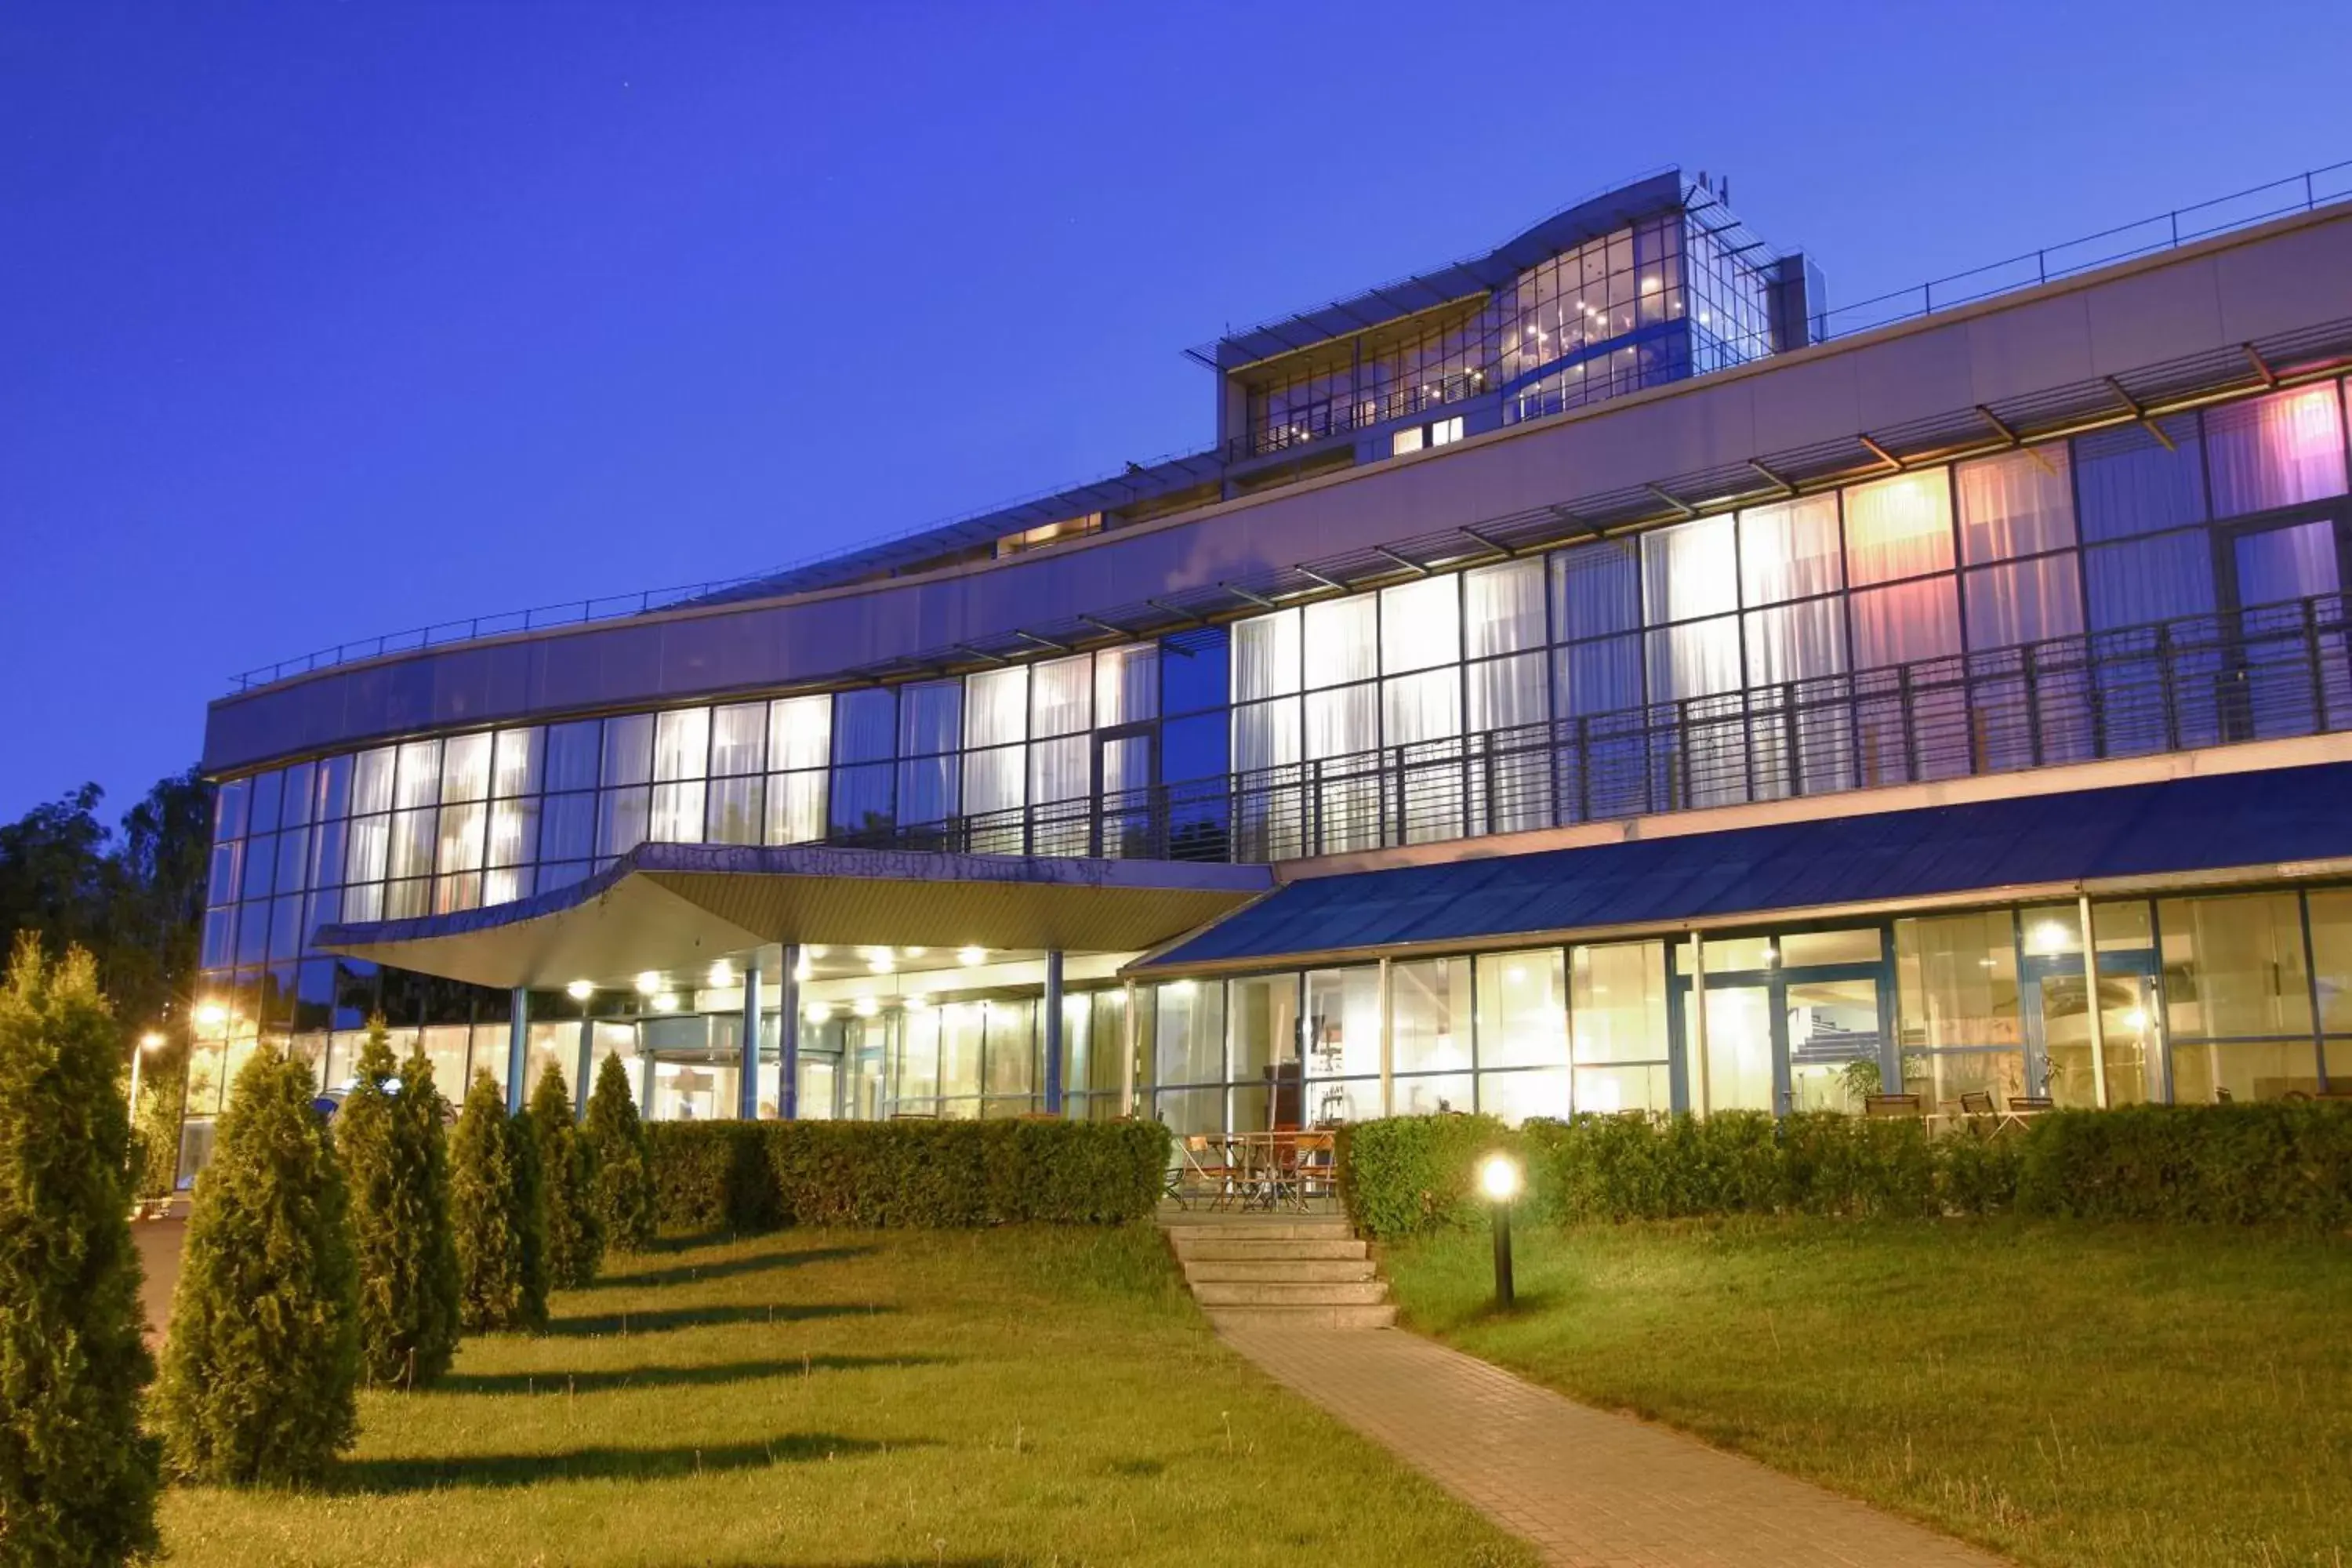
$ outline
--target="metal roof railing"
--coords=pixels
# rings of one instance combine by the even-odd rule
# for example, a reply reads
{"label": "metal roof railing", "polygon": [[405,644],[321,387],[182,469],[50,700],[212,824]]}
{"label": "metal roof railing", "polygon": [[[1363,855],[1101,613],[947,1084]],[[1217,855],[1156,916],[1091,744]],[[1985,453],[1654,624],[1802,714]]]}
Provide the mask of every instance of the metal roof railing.
{"label": "metal roof railing", "polygon": [[[2261,224],[2352,199],[2352,160],[2347,160],[1815,315],[1815,338],[1828,341],[1927,316]],[[695,584],[582,599],[438,623],[336,645],[240,672],[230,679],[236,692],[308,673],[388,655],[518,633],[636,616],[737,590],[800,568],[857,554],[890,543],[956,528],[1003,509],[996,507],[943,524],[926,524],[811,555],[784,566]],[[1040,491],[1038,500],[1063,491]]]}

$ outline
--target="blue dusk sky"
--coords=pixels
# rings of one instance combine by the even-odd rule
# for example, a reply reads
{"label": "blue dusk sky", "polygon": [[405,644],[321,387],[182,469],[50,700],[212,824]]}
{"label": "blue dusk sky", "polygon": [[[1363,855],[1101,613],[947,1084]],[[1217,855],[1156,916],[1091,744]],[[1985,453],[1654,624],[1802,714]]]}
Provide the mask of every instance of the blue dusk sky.
{"label": "blue dusk sky", "polygon": [[756,571],[1209,442],[1211,381],[1179,351],[1237,327],[1481,249],[1599,188],[1673,163],[1730,176],[1732,205],[1769,242],[1819,258],[1834,306],[2352,156],[2352,5],[2305,4],[1446,5],[121,5],[16,0],[0,17],[0,820],[92,778],[110,816],[199,752],[205,704],[248,666],[431,621]]}

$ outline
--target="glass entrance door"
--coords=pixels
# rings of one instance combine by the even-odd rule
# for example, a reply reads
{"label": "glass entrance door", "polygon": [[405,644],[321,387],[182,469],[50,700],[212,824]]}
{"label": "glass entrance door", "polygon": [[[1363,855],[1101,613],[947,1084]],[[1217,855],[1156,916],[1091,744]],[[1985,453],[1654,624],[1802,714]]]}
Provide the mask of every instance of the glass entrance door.
{"label": "glass entrance door", "polygon": [[1704,1050],[1692,1015],[1688,946],[1676,949],[1671,1010],[1687,1108],[1702,1113],[1733,1110],[1860,1112],[1884,1063],[1884,1026],[1891,994],[1881,930],[1867,929],[1790,933],[1780,938],[1738,937],[1710,939],[1706,945]]}

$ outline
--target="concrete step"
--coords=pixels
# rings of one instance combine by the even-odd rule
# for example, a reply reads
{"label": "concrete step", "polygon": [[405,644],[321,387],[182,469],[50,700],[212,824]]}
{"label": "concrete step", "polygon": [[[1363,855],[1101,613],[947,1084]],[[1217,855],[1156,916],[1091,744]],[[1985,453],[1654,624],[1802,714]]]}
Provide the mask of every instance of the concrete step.
{"label": "concrete step", "polygon": [[1205,1309],[1212,1326],[1218,1328],[1258,1328],[1368,1330],[1393,1328],[1398,1310],[1391,1302],[1370,1305],[1330,1306],[1287,1306]]}
{"label": "concrete step", "polygon": [[1384,1282],[1375,1279],[1357,1281],[1298,1283],[1273,1282],[1196,1281],[1191,1286],[1196,1300],[1203,1308],[1299,1306],[1304,1307],[1328,1307],[1380,1304],[1387,1299],[1387,1288]]}
{"label": "concrete step", "polygon": [[1187,1258],[1183,1265],[1187,1282],[1196,1287],[1208,1283],[1328,1283],[1364,1281],[1375,1278],[1374,1266],[1368,1258],[1339,1259],[1286,1258],[1240,1260]]}
{"label": "concrete step", "polygon": [[1358,1239],[1306,1239],[1284,1240],[1199,1237],[1178,1241],[1177,1254],[1184,1262],[1281,1260],[1360,1260],[1369,1258],[1369,1244]]}
{"label": "concrete step", "polygon": [[1269,1241],[1352,1240],[1352,1229],[1345,1218],[1320,1219],[1309,1216],[1296,1218],[1223,1218],[1203,1221],[1164,1223],[1162,1227],[1180,1249],[1206,1241],[1260,1240]]}

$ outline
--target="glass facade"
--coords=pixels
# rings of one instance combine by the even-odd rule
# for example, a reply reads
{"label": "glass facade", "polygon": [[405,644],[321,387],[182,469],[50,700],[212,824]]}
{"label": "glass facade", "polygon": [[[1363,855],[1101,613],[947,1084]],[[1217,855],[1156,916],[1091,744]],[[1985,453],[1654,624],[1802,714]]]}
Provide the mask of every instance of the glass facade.
{"label": "glass facade", "polygon": [[[476,1067],[505,1073],[505,997],[316,954],[320,926],[491,907],[578,882],[641,842],[872,842],[1009,854],[1274,859],[2352,726],[2352,660],[2343,611],[2347,472],[2344,387],[2330,382],[1687,522],[1277,608],[1218,627],[941,680],[423,737],[295,763],[220,785],[201,960],[217,1015],[190,1068],[190,1117],[207,1117],[259,1035],[301,1037],[331,1082],[370,1011],[420,1031],[454,1085]],[[2317,1073],[2307,1041],[2352,1060],[2352,1013],[2331,979],[2352,972],[2352,911],[2316,893],[2284,916],[2273,902],[2215,925],[2196,899],[2147,906],[2145,973],[2086,982],[2063,965],[2073,914],[2035,915],[2004,948],[1993,915],[1926,916],[1886,931],[1887,985],[1872,998],[1851,965],[1709,987],[1702,1078],[1665,1047],[1694,1013],[1679,963],[1642,947],[1396,966],[1386,998],[1356,969],[1307,972],[1288,997],[1150,994],[1135,1025],[1152,1100],[1184,1122],[1362,1115],[1375,1104],[1510,1111],[1836,1100],[1868,1034],[1902,1041],[1885,1072],[1931,1100],[2044,1090],[2073,1101],[2263,1095]],[[992,1012],[976,1037],[884,1018],[810,1098],[845,1110],[929,1100],[940,1115],[1032,1104],[1041,1073]],[[1072,1102],[1099,1110],[1118,1076],[1099,1029],[1071,1029]],[[688,1081],[667,1089],[677,1108],[733,1106],[732,1090]],[[594,1050],[636,1058],[619,1022]]]}
{"label": "glass facade", "polygon": [[1752,263],[1717,236],[1680,212],[1650,218],[1583,243],[1522,271],[1507,286],[1481,299],[1436,309],[1237,374],[1247,387],[1245,445],[1252,454],[1277,451],[1333,435],[1433,414],[1486,394],[1501,393],[1506,422],[1533,418],[1760,357],[1771,350],[1769,282]]}

